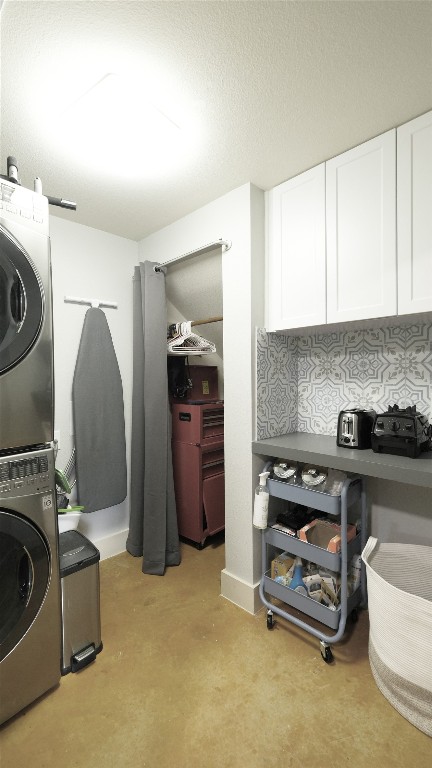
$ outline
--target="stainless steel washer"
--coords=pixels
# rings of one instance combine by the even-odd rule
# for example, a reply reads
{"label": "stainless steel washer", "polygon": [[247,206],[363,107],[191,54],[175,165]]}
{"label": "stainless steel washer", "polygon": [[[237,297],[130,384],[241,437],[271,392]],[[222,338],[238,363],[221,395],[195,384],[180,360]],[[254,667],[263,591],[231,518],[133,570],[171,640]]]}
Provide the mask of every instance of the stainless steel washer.
{"label": "stainless steel washer", "polygon": [[46,197],[2,179],[0,183],[0,400],[1,407],[0,430],[0,450],[44,444],[53,440],[53,350],[51,278],[48,202]]}
{"label": "stainless steel washer", "polygon": [[61,619],[57,516],[55,498],[54,455],[51,447],[36,451],[30,450],[0,456],[0,718],[0,723],[4,722],[59,682],[61,675]]}

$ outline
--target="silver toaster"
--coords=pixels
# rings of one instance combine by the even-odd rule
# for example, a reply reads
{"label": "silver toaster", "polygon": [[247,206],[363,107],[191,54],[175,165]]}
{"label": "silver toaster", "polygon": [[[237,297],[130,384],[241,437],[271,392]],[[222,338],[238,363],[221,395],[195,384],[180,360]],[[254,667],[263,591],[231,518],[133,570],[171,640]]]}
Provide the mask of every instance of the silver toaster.
{"label": "silver toaster", "polygon": [[371,438],[374,421],[376,414],[375,410],[365,410],[358,408],[354,408],[349,410],[344,410],[339,413],[337,432],[337,445],[341,447],[364,449],[371,448]]}

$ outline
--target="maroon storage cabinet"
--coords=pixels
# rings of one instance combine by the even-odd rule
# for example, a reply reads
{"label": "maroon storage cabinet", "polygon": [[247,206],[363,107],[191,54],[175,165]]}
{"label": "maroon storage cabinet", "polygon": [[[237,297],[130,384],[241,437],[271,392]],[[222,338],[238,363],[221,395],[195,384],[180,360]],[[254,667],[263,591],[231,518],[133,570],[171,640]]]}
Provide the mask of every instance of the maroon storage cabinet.
{"label": "maroon storage cabinet", "polygon": [[224,403],[220,401],[215,403],[197,404],[189,404],[185,403],[172,405],[172,451],[175,489],[179,535],[194,542],[200,546],[204,545],[206,538],[224,529],[225,525],[224,458]]}

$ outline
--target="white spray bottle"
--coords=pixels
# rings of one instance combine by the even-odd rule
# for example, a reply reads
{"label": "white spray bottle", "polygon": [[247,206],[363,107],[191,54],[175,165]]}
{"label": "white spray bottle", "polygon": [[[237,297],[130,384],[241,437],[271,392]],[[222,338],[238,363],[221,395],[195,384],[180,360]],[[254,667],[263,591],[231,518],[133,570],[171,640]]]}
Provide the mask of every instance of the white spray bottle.
{"label": "white spray bottle", "polygon": [[267,527],[269,497],[269,493],[266,486],[267,479],[271,472],[263,472],[259,474],[260,481],[255,490],[254,501],[253,524],[255,528],[264,529]]}

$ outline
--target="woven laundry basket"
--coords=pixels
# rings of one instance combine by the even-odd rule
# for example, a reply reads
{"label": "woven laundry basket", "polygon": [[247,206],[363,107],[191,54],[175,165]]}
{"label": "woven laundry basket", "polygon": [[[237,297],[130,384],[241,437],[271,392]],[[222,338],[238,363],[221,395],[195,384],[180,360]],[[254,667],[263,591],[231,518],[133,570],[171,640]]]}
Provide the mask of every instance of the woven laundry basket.
{"label": "woven laundry basket", "polygon": [[432,547],[394,543],[378,544],[377,539],[370,537],[362,553],[362,558],[366,565],[370,627],[369,644],[369,658],[373,675],[378,688],[398,712],[423,732],[432,737]]}

